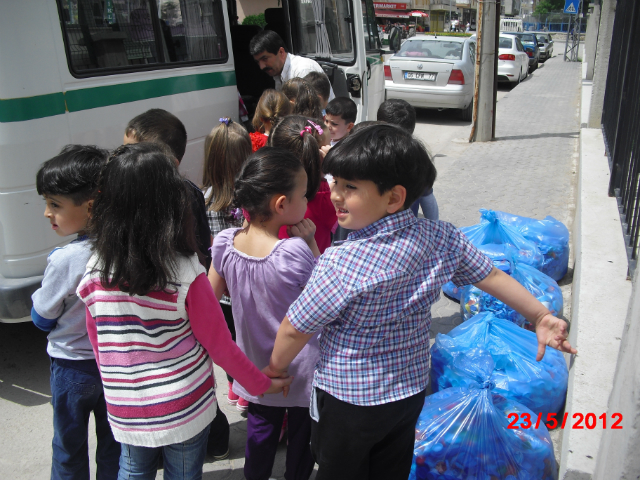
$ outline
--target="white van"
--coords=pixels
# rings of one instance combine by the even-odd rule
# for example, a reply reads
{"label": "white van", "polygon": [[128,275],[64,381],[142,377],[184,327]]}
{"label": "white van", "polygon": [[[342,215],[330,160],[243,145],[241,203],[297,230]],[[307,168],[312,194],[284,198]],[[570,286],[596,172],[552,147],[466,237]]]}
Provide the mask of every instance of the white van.
{"label": "white van", "polygon": [[[35,190],[35,175],[41,164],[58,153],[65,144],[92,144],[112,149],[121,143],[127,121],[150,108],[164,108],[179,117],[187,128],[189,143],[180,170],[197,184],[201,178],[204,138],[223,115],[238,119],[238,90],[250,108],[263,87],[272,86],[272,79],[259,70],[248,51],[248,43],[259,27],[231,25],[226,0],[32,0],[3,2],[0,29],[3,56],[0,68],[0,322],[29,321],[32,293],[39,287],[49,251],[71,240],[57,237],[43,216],[45,203]],[[317,59],[330,77],[336,95],[350,95],[358,106],[358,121],[374,118],[384,95],[384,78],[379,41],[372,0],[283,0],[281,8],[267,9],[268,28],[279,32],[291,52]]]}

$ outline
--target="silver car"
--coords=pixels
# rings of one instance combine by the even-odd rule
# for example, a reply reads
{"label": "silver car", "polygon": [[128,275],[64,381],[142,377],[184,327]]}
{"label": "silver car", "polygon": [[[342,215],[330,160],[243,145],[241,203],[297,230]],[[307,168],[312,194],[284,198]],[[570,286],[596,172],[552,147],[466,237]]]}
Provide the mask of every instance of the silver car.
{"label": "silver car", "polygon": [[471,38],[423,36],[411,38],[403,43],[401,49],[390,58],[385,70],[386,99],[397,98],[405,100],[415,107],[439,109],[460,109],[462,119],[468,121],[472,118],[476,43]]}
{"label": "silver car", "polygon": [[551,34],[547,32],[531,32],[535,34],[538,40],[538,44],[540,51],[540,58],[545,60],[552,57],[553,51],[553,47],[554,43]]}

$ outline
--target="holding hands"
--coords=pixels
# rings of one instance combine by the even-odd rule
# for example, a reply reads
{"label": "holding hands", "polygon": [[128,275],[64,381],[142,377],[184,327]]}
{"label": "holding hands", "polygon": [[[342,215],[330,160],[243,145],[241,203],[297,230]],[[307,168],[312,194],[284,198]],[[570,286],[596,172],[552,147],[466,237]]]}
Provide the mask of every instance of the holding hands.
{"label": "holding hands", "polygon": [[283,396],[287,397],[292,382],[294,377],[288,375],[288,371],[279,372],[275,372],[271,370],[269,366],[265,367],[261,371],[271,379],[271,387],[264,393],[270,394],[283,392]]}

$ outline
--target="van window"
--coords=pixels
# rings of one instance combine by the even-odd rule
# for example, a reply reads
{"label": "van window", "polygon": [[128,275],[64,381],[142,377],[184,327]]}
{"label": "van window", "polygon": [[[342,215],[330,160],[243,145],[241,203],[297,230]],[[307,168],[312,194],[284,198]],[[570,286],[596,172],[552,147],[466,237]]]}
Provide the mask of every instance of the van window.
{"label": "van window", "polygon": [[377,24],[375,20],[375,13],[372,2],[368,1],[362,1],[361,3],[362,7],[365,42],[365,47],[366,51],[381,50],[381,43],[379,39]]}
{"label": "van window", "polygon": [[290,4],[292,36],[296,53],[317,59],[328,60],[336,63],[350,65],[355,63],[355,54],[353,36],[353,20],[351,4],[351,0],[334,0],[325,2],[324,0],[290,0]]}
{"label": "van window", "polygon": [[221,0],[178,1],[174,0],[58,0],[59,9],[70,71],[77,76],[89,76],[104,75],[134,70],[163,68],[187,64],[224,63],[228,58]]}

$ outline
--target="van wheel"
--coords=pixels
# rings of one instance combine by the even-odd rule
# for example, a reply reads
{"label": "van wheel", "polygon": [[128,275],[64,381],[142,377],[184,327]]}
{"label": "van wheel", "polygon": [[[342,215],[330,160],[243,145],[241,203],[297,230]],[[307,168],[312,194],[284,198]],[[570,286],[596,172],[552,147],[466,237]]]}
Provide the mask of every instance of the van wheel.
{"label": "van wheel", "polygon": [[461,120],[466,121],[472,121],[473,115],[473,99],[472,102],[465,108],[460,110],[460,116]]}

